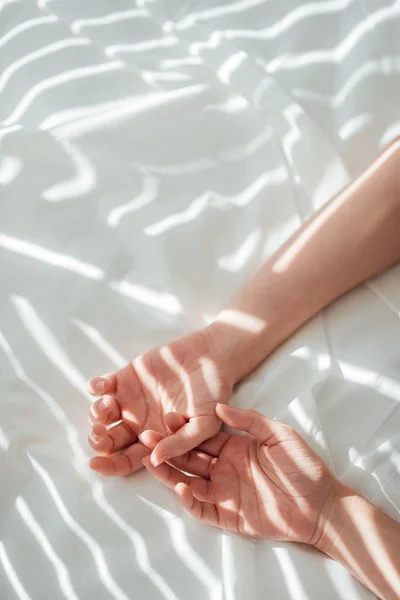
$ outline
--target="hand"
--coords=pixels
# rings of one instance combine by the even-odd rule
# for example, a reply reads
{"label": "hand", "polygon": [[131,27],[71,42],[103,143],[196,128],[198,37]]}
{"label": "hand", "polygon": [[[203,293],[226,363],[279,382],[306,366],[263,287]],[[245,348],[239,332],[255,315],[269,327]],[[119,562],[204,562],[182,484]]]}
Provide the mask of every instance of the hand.
{"label": "hand", "polygon": [[[138,439],[139,434],[148,428],[162,434],[160,442],[151,455],[155,464],[185,453],[217,433],[221,423],[215,412],[216,402],[227,403],[230,398],[233,384],[226,373],[220,358],[216,353],[210,336],[204,330],[193,333],[150,351],[139,357],[119,371],[100,377],[92,378],[87,387],[93,395],[103,396],[94,402],[89,412],[93,425],[89,437],[89,443],[100,456],[93,458],[90,464],[93,469],[104,475],[128,475],[142,467],[142,459],[149,451]],[[178,413],[184,417],[186,422],[175,435],[170,435],[166,417],[169,412]]]}
{"label": "hand", "polygon": [[[206,523],[238,533],[264,538],[316,544],[324,528],[324,522],[335,500],[336,480],[322,460],[301,437],[297,432],[290,427],[250,410],[243,411],[219,404],[216,409],[218,417],[228,425],[249,433],[252,437],[221,432],[205,442],[197,449],[158,467],[154,467],[147,456],[143,461],[147,469],[166,485],[175,490],[182,505],[188,513]],[[160,439],[160,435],[150,430],[141,434],[141,440],[151,449]],[[196,475],[195,477],[186,476],[182,471]]]}

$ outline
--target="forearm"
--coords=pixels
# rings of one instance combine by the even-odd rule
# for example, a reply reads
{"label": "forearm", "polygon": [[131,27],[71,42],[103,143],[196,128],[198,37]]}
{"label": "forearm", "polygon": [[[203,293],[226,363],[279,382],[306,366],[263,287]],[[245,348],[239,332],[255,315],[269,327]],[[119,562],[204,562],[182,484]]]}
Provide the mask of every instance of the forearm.
{"label": "forearm", "polygon": [[400,261],[400,143],[396,142],[384,152],[362,176],[331,200],[297,231],[263,266],[255,276],[238,294],[231,304],[220,313],[208,331],[217,350],[224,358],[231,372],[233,381],[237,382],[252,370],[298,328],[333,300],[358,284],[390,267]]}
{"label": "forearm", "polygon": [[389,517],[376,507],[350,489],[342,485],[342,491],[338,501],[334,506],[327,522],[322,536],[315,545],[319,550],[330,556],[345,566],[356,578],[381,599],[386,600],[399,600],[400,596],[400,524]]}

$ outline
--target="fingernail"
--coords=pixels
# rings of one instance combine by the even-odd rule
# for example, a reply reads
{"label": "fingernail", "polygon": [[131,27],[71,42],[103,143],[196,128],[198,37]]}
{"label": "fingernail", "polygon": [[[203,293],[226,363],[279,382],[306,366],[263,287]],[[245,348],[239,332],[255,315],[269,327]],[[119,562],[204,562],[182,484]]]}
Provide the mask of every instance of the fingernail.
{"label": "fingernail", "polygon": [[168,460],[171,457],[167,454],[164,454],[157,458],[152,455],[151,458],[151,462],[154,467],[156,467]]}
{"label": "fingernail", "polygon": [[97,406],[99,411],[102,412],[106,412],[109,408],[109,406],[107,402],[106,402],[103,397],[102,399],[100,399]]}
{"label": "fingernail", "polygon": [[92,429],[91,436],[92,440],[97,444],[101,441],[101,439],[99,435],[97,435]]}
{"label": "fingernail", "polygon": [[94,382],[94,386],[95,390],[100,392],[104,391],[105,387],[105,383],[104,380],[100,379],[99,379]]}

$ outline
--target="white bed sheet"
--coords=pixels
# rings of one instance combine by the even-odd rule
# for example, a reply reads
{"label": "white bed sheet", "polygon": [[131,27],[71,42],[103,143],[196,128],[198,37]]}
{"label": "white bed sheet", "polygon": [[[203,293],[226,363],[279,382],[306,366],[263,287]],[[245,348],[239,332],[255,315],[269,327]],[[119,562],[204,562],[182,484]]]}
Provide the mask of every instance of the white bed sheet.
{"label": "white bed sheet", "polygon": [[[307,548],[271,542],[253,542],[206,527],[183,515],[173,495],[145,473],[126,479],[103,479],[88,470],[86,378],[119,365],[148,348],[205,324],[273,251],[318,207],[367,165],[377,152],[400,133],[400,2],[391,0],[333,0],[313,1],[246,0],[201,2],[108,0],[3,0],[0,12],[0,355],[1,383],[0,442],[0,599],[231,600],[273,598],[277,600],[365,600],[374,597],[334,562]],[[331,464],[337,475],[397,519],[400,511],[400,267],[396,268],[339,300],[300,331],[243,383],[232,400],[236,406],[249,406],[293,424]]]}

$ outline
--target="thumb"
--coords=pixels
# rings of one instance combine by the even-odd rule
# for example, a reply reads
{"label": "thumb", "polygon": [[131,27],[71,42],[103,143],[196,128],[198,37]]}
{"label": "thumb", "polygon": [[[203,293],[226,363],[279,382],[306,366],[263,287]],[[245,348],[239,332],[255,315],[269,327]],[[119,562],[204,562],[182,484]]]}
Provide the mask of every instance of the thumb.
{"label": "thumb", "polygon": [[[140,441],[149,449],[152,450],[156,447],[157,443],[161,441],[164,437],[166,436],[154,430],[144,430],[139,436]],[[167,426],[172,433],[177,432],[186,422],[185,418],[179,414],[174,412],[170,412],[165,415],[165,419]]]}
{"label": "thumb", "polygon": [[151,455],[151,462],[153,466],[157,466],[170,459],[185,454],[216,433],[210,424],[214,424],[215,420],[212,416],[210,417],[194,417],[181,427],[176,433],[166,437],[159,441]]}
{"label": "thumb", "polygon": [[175,433],[186,423],[186,419],[181,415],[178,413],[174,412],[170,412],[165,415],[165,421],[171,433]]}
{"label": "thumb", "polygon": [[224,404],[218,403],[216,407],[216,414],[225,424],[238,430],[247,432],[251,435],[258,441],[263,442],[267,442],[275,435],[279,435],[285,426],[281,423],[277,422],[266,416],[253,410],[241,410]]}

